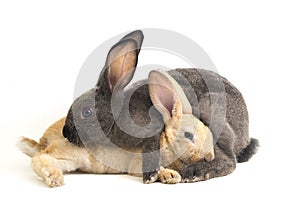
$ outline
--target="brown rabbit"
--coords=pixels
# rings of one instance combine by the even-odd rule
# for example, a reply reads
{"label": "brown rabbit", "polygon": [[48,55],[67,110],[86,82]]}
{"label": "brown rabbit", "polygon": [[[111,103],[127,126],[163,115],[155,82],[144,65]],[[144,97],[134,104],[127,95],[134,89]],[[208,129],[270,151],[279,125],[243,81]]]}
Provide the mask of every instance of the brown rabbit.
{"label": "brown rabbit", "polygon": [[[158,111],[162,114],[165,125],[165,129],[160,138],[160,169],[157,177],[152,178],[151,182],[159,180],[163,183],[171,184],[181,182],[181,177],[178,172],[187,164],[199,161],[203,159],[210,161],[214,159],[213,140],[213,136],[209,129],[199,119],[192,115],[192,108],[182,89],[176,81],[167,73],[163,71],[152,71],[149,75],[149,91],[152,102]],[[65,118],[62,118],[47,129],[39,142],[23,137],[18,144],[21,151],[32,158],[32,169],[51,187],[60,186],[64,184],[63,177],[63,173],[78,170],[90,173],[108,173],[115,174],[126,173],[136,176],[142,176],[142,149],[140,148],[126,150],[119,148],[101,145],[96,146],[93,150],[78,146],[71,143],[62,135],[62,130],[65,123]]]}

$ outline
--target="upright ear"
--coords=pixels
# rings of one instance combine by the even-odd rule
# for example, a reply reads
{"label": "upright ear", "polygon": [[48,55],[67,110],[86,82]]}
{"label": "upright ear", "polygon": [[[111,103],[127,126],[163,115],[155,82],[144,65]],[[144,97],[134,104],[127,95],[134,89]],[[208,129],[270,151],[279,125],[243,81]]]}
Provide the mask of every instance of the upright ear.
{"label": "upright ear", "polygon": [[177,118],[181,118],[183,114],[192,114],[192,109],[190,104],[180,85],[166,72],[161,70],[154,70],[149,73],[149,81],[148,85],[149,87],[149,91],[152,102],[157,110],[161,113],[165,122],[169,121],[173,117]]}
{"label": "upright ear", "polygon": [[104,73],[99,78],[98,82],[96,86],[99,87],[106,82],[108,85],[107,87],[111,93],[117,88],[123,90],[133,77],[137,63],[138,59],[138,55],[143,41],[143,33],[140,31],[135,31],[130,33],[125,36],[117,43],[111,48],[107,56],[105,65],[105,69]]}
{"label": "upright ear", "polygon": [[135,31],[134,31],[124,36],[121,40],[130,39],[132,39],[136,41],[138,46],[138,54],[139,52],[143,42],[144,36],[142,31],[141,30],[137,30]]}

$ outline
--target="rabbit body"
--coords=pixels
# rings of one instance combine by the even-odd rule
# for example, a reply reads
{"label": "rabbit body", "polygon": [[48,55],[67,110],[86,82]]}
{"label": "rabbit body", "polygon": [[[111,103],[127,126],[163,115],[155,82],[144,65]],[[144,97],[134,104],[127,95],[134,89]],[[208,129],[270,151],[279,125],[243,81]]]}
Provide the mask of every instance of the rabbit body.
{"label": "rabbit body", "polygon": [[[185,77],[194,90],[198,100],[198,108],[200,112],[199,119],[210,128],[213,134],[215,146],[214,147],[215,159],[210,162],[205,162],[201,161],[193,164],[186,165],[180,173],[182,176],[184,182],[194,182],[227,175],[231,173],[235,168],[237,162],[244,162],[249,160],[256,152],[259,145],[257,140],[249,137],[249,123],[247,107],[242,95],[236,87],[225,78],[211,71],[200,69],[176,69],[177,72]],[[178,73],[170,72],[170,74],[180,83],[188,98],[189,91],[185,91],[187,87],[181,84],[179,79],[178,81]]]}

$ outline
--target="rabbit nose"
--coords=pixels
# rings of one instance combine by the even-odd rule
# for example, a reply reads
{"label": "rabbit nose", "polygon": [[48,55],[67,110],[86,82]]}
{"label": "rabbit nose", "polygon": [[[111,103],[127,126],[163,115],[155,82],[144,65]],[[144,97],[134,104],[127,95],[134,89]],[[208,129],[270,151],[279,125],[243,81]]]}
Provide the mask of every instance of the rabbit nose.
{"label": "rabbit nose", "polygon": [[70,137],[70,133],[71,133],[70,129],[65,125],[63,128],[62,133],[63,131],[63,135],[65,138],[69,138]]}

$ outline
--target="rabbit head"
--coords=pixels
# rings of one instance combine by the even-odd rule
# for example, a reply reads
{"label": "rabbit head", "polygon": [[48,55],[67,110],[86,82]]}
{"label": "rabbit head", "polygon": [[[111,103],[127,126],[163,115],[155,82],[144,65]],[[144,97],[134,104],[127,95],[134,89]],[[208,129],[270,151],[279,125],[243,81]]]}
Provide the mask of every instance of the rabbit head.
{"label": "rabbit head", "polygon": [[82,95],[74,101],[68,112],[64,128],[63,129],[63,136],[68,139],[72,143],[81,146],[85,143],[98,141],[99,137],[104,136],[108,134],[115,121],[111,109],[111,104],[112,92],[114,96],[123,95],[123,91],[126,85],[130,82],[133,77],[138,60],[138,56],[143,40],[143,32],[138,30],[131,33],[125,36],[111,48],[107,56],[105,64],[101,72],[98,80],[96,86]]}
{"label": "rabbit head", "polygon": [[167,72],[160,70],[154,70],[149,73],[149,91],[152,102],[157,110],[161,113],[165,124],[165,129],[161,136],[162,137],[161,142],[166,141],[161,146],[161,148],[165,148],[178,158],[186,163],[187,162],[195,162],[203,159],[204,158],[209,161],[214,159],[213,140],[212,134],[208,127],[204,125],[201,121],[192,114],[192,108],[184,92],[178,83]]}

